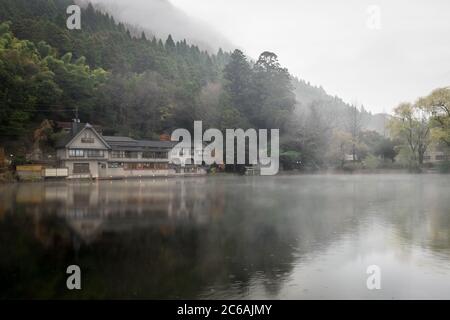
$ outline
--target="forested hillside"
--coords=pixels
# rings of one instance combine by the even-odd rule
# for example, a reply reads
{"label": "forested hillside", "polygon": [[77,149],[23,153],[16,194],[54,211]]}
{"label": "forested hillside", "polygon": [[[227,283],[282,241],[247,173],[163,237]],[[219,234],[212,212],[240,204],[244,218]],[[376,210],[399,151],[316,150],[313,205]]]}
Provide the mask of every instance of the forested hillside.
{"label": "forested hillside", "polygon": [[[101,125],[107,134],[120,134],[140,138],[156,138],[163,132],[170,132],[176,128],[192,128],[194,120],[204,120],[204,127],[229,128],[280,128],[283,165],[289,167],[301,164],[320,168],[324,163],[336,128],[345,130],[345,117],[354,112],[361,113],[338,99],[331,97],[320,88],[313,87],[301,80],[294,79],[278,61],[277,55],[271,52],[263,52],[257,61],[250,61],[242,51],[212,53],[204,51],[182,39],[174,39],[169,35],[167,39],[147,38],[144,32],[138,33],[122,23],[117,23],[113,17],[89,5],[82,10],[82,30],[67,30],[66,25],[66,9],[73,1],[67,0],[0,0],[0,124],[0,144],[8,150],[20,150],[25,153],[33,141],[33,132],[44,119],[70,121],[78,109],[81,121]],[[50,132],[48,139],[50,146],[56,132]]]}
{"label": "forested hillside", "polygon": [[148,37],[156,36],[158,38],[166,39],[169,34],[176,39],[185,39],[191,44],[198,45],[201,49],[205,49],[211,52],[216,52],[221,48],[227,51],[231,51],[235,48],[229,39],[216,30],[212,26],[190,16],[172,4],[173,0],[127,0],[123,1],[99,0],[74,0],[76,3],[84,6],[91,1],[96,9],[114,16],[115,20],[131,26],[130,30],[133,35],[135,30],[139,36],[143,29]]}
{"label": "forested hillside", "polygon": [[[345,102],[337,96],[331,96],[321,87],[312,86],[312,85],[304,80],[293,78],[294,92],[297,100],[296,111],[301,114],[308,112],[311,106],[314,106],[321,109],[325,112],[332,115],[336,123],[341,129],[345,129],[343,125],[345,123],[345,119],[352,106]],[[365,129],[375,131],[381,134],[386,134],[385,126],[390,117],[386,114],[373,114],[365,110],[363,106],[360,106],[359,110],[361,114],[363,124]]]}
{"label": "forested hillside", "polygon": [[[59,112],[63,108],[80,107],[80,116],[83,120],[101,124],[112,130],[139,136],[147,136],[172,127],[190,123],[190,118],[195,117],[194,106],[202,88],[209,83],[219,80],[221,71],[229,56],[221,51],[216,55],[211,55],[183,41],[176,42],[170,37],[164,42],[159,39],[133,38],[123,24],[116,24],[112,17],[95,11],[91,5],[82,13],[83,27],[81,31],[69,30],[65,27],[66,19],[65,10],[72,1],[62,0],[1,0],[0,5],[0,18],[2,22],[9,21],[10,25],[9,30],[6,24],[2,24],[2,38],[13,38],[13,43],[28,39],[20,47],[2,40],[2,61],[14,68],[25,68],[31,59],[25,55],[31,55],[42,71],[51,71],[47,75],[62,93],[44,95],[48,101],[42,101],[43,94],[38,94],[25,101],[17,86],[24,86],[7,77],[14,75],[5,70],[1,99],[6,105],[1,110],[6,114],[2,118],[2,128],[7,128],[10,135],[17,135],[32,122],[40,121],[35,116],[70,120],[74,114],[69,112]],[[54,67],[65,67],[59,63],[53,66],[47,62],[49,57],[82,66],[84,72],[68,75],[58,75]],[[7,119],[14,120],[21,111],[21,121],[12,123]],[[102,75],[102,79],[92,79],[93,73]],[[189,119],[183,120],[181,113],[188,114]],[[35,76],[28,81],[40,82]],[[11,60],[21,58],[25,61]],[[78,71],[70,70],[73,74]],[[14,110],[13,115],[9,110]]]}

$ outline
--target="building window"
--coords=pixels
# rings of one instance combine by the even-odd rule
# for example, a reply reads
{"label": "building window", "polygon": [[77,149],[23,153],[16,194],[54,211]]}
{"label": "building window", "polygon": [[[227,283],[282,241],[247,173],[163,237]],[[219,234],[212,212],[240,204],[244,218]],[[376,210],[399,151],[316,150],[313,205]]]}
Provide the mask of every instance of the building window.
{"label": "building window", "polygon": [[125,151],[125,158],[130,158],[134,159],[138,158],[138,152]]}
{"label": "building window", "polygon": [[86,156],[90,158],[103,157],[104,157],[104,151],[102,150],[92,150],[74,149],[70,149],[69,152],[69,156],[72,157],[79,158],[83,158]]}
{"label": "building window", "polygon": [[168,169],[168,164],[166,163],[154,163],[153,166],[154,164],[153,168],[156,170],[164,170]]}
{"label": "building window", "polygon": [[81,158],[85,156],[85,154],[84,150],[80,149],[70,149],[69,151],[69,155],[70,157],[74,157]]}
{"label": "building window", "polygon": [[112,163],[108,163],[108,168],[123,168],[123,163],[117,162],[110,162]]}
{"label": "building window", "polygon": [[143,158],[148,159],[154,159],[156,157],[156,153],[152,151],[144,151],[142,155]]}
{"label": "building window", "polygon": [[95,142],[93,136],[92,138],[91,132],[85,132],[82,138],[81,137],[81,142],[84,143],[89,143],[91,144]]}
{"label": "building window", "polygon": [[154,165],[156,164],[152,163],[144,163],[143,165],[143,169],[148,170],[153,170],[155,166]]}
{"label": "building window", "polygon": [[111,157],[114,158],[129,158],[134,159],[138,158],[138,152],[126,151],[112,151],[111,153]]}
{"label": "building window", "polygon": [[163,170],[167,170],[168,168],[168,164],[166,163],[159,163],[158,165],[158,169]]}
{"label": "building window", "polygon": [[168,164],[166,163],[125,163],[123,167],[124,167],[125,170],[167,170],[168,168]]}
{"label": "building window", "polygon": [[90,163],[74,163],[73,166],[73,174],[88,174],[90,173],[89,164]]}
{"label": "building window", "polygon": [[124,165],[124,169],[127,170],[137,170],[142,169],[142,164],[138,163],[125,163]]}
{"label": "building window", "polygon": [[436,155],[435,157],[436,161],[441,161],[446,160],[446,156],[444,155]]}
{"label": "building window", "polygon": [[124,158],[124,152],[122,151],[112,151],[111,154],[111,158]]}
{"label": "building window", "polygon": [[157,159],[168,159],[168,152],[157,152]]}
{"label": "building window", "polygon": [[87,157],[92,158],[100,157],[104,157],[104,151],[102,150],[87,150]]}
{"label": "building window", "polygon": [[149,159],[168,159],[168,152],[162,152],[148,151],[144,151],[142,155],[142,158]]}

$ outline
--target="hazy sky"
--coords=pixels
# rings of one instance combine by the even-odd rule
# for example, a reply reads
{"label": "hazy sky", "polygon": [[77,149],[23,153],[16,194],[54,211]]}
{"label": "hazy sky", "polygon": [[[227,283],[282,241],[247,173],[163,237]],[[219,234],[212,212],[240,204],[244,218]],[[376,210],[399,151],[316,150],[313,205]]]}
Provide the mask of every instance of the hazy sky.
{"label": "hazy sky", "polygon": [[[401,101],[414,101],[418,96],[425,95],[435,88],[450,85],[450,0],[396,0],[380,1],[348,0],[169,0],[176,6],[191,16],[204,21],[213,27],[252,57],[257,57],[263,50],[270,50],[278,54],[281,62],[295,75],[317,85],[322,85],[329,93],[338,95],[347,102],[358,101],[374,112],[389,111]],[[370,5],[377,5],[380,9],[380,29],[367,27],[367,22],[372,16],[367,12]],[[371,19],[371,26],[377,26],[376,20]]]}

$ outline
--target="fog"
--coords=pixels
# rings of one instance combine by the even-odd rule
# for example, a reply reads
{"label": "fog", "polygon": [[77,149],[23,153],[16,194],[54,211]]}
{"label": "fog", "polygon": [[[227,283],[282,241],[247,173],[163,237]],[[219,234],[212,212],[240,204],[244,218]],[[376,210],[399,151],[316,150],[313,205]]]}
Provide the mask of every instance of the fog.
{"label": "fog", "polygon": [[[450,221],[448,217],[450,179],[441,175],[314,175],[262,177],[216,176],[206,178],[154,179],[68,183],[54,182],[17,184],[0,187],[0,201],[4,215],[0,222],[0,275],[4,275],[0,297],[27,299],[334,299],[447,299],[450,295],[450,250]],[[61,290],[67,283],[60,271],[66,269],[69,260],[87,270],[82,290]],[[367,290],[367,267],[374,264],[382,269],[382,290]]]}
{"label": "fog", "polygon": [[[450,85],[450,44],[448,40],[450,32],[450,21],[448,17],[450,2],[445,0],[426,1],[422,0],[377,1],[359,0],[340,1],[326,0],[313,1],[299,0],[213,0],[152,0],[93,0],[114,5],[119,18],[148,28],[158,36],[164,37],[171,32],[176,39],[186,38],[207,48],[216,49],[220,46],[228,49],[236,47],[241,49],[254,59],[263,51],[268,50],[278,54],[281,62],[294,75],[321,86],[332,95],[337,95],[347,102],[358,101],[374,112],[391,111],[399,102],[414,101],[417,97],[426,95],[436,88]],[[372,28],[367,25],[369,18],[368,8],[372,5],[379,6],[379,22]]]}
{"label": "fog", "polygon": [[197,45],[202,49],[210,51],[214,53],[220,48],[227,50],[232,50],[235,48],[228,39],[223,36],[210,25],[198,18],[193,18],[181,10],[172,5],[169,1],[165,0],[92,0],[91,2],[108,12],[113,14],[116,20],[141,27],[150,35],[154,35],[158,38],[166,39],[170,33],[175,41],[185,39],[189,42]]}

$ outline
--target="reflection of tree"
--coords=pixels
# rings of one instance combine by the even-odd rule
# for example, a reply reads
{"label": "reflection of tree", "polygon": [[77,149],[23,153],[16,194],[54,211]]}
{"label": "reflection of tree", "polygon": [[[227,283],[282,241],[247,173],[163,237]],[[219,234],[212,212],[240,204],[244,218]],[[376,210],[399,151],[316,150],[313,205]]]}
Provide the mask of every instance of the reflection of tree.
{"label": "reflection of tree", "polygon": [[23,206],[18,206],[14,215],[8,214],[0,223],[0,269],[0,281],[2,289],[0,291],[0,299],[9,298],[55,298],[63,295],[65,280],[65,267],[71,263],[72,247],[70,232],[66,227],[64,221],[51,213],[35,219],[29,215],[25,214]]}
{"label": "reflection of tree", "polygon": [[385,193],[394,198],[405,199],[405,201],[394,203],[391,211],[384,214],[383,218],[387,221],[393,224],[397,232],[398,238],[403,244],[408,243],[412,246],[416,246],[444,256],[450,259],[450,210],[450,198],[448,197],[450,185],[447,176],[427,176],[426,180],[418,176],[412,176],[409,183],[399,181],[386,187]]}
{"label": "reflection of tree", "polygon": [[[289,193],[271,190],[267,195],[258,188],[259,183],[234,187],[235,180],[202,182],[196,179],[146,183],[128,182],[125,188],[122,183],[113,183],[99,188],[97,184],[69,184],[45,185],[40,201],[46,204],[45,208],[53,208],[51,217],[34,222],[50,234],[56,230],[65,235],[64,244],[71,240],[70,233],[74,234],[73,242],[75,249],[67,246],[59,249],[67,256],[76,257],[76,263],[83,266],[90,278],[83,291],[83,295],[98,297],[115,297],[192,298],[208,293],[207,287],[244,296],[255,278],[262,278],[264,287],[269,295],[276,296],[298,255],[307,253],[314,248],[311,244],[323,235],[322,222],[315,218],[311,221],[302,221],[310,216],[304,206],[296,202],[312,195],[307,193],[294,200]],[[43,277],[53,277],[54,273],[41,270]],[[311,212],[318,204],[312,196]],[[42,209],[28,213],[44,215]],[[47,226],[52,221],[58,221],[59,225]],[[77,238],[85,242],[79,247]],[[42,245],[42,235],[37,238]],[[64,218],[66,225],[60,225]],[[25,204],[25,210],[31,210]]]}

